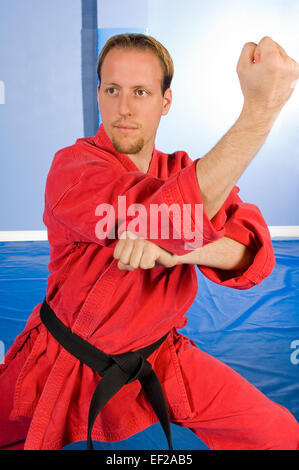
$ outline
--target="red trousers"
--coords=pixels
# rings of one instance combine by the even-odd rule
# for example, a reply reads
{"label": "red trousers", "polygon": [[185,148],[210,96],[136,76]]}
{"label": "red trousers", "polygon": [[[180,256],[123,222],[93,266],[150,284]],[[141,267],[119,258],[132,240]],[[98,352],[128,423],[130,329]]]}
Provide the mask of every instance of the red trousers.
{"label": "red trousers", "polygon": [[[285,408],[271,401],[256,388],[225,364],[202,351],[190,340],[176,331],[174,338],[174,343],[178,360],[178,366],[181,370],[186,392],[186,403],[189,408],[189,417],[185,419],[179,419],[174,416],[170,416],[171,422],[191,429],[210,449],[221,450],[299,450],[299,424],[291,413]],[[16,421],[10,421],[9,416],[13,406],[13,398],[16,379],[31,349],[35,338],[30,337],[5,370],[0,368],[0,388],[1,392],[0,409],[0,449],[22,449],[31,420],[26,417]]]}

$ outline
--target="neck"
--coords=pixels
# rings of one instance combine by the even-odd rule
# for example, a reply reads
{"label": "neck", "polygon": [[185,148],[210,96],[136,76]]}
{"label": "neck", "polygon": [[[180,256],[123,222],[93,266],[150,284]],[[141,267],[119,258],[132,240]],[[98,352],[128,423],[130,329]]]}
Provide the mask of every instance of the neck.
{"label": "neck", "polygon": [[146,173],[147,173],[148,170],[150,165],[151,159],[152,157],[147,158],[143,158],[143,159],[135,155],[128,155],[129,157],[141,172]]}
{"label": "neck", "polygon": [[148,170],[152,159],[154,149],[154,145],[153,144],[148,148],[147,149],[145,145],[142,150],[139,153],[135,154],[127,154],[128,156],[142,173],[147,173]]}

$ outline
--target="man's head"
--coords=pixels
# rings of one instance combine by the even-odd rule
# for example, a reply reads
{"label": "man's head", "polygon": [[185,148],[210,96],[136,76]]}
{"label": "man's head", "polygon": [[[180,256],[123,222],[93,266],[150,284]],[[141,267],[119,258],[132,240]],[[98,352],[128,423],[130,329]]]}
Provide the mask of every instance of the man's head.
{"label": "man's head", "polygon": [[[140,34],[124,34],[112,37],[106,43],[100,54],[98,62],[98,76],[99,80],[98,93],[98,99],[101,116],[104,128],[117,151],[128,154],[139,154],[142,150],[146,155],[153,147],[158,126],[162,115],[166,115],[170,108],[172,96],[170,86],[173,75],[173,62],[167,50],[154,38]],[[118,126],[130,126],[135,128],[130,131],[121,128]]]}

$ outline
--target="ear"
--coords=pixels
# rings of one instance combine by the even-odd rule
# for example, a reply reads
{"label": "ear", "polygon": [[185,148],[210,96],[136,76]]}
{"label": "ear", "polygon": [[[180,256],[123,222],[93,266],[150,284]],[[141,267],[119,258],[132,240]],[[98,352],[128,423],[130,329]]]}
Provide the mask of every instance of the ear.
{"label": "ear", "polygon": [[162,115],[164,115],[168,114],[169,110],[171,106],[172,100],[172,91],[169,87],[167,90],[166,88],[163,98]]}

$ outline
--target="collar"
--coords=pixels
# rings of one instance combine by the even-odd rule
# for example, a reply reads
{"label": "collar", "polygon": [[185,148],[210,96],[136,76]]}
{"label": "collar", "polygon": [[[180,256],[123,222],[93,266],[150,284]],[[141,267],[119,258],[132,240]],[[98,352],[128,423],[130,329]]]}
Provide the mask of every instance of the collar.
{"label": "collar", "polygon": [[[140,171],[133,161],[130,158],[127,154],[120,153],[116,151],[113,145],[104,128],[102,122],[97,133],[93,138],[95,145],[103,150],[108,152],[112,154],[117,157],[124,167],[129,171]],[[154,144],[153,152],[150,164],[148,169],[147,174],[155,174],[158,155],[158,152]]]}

